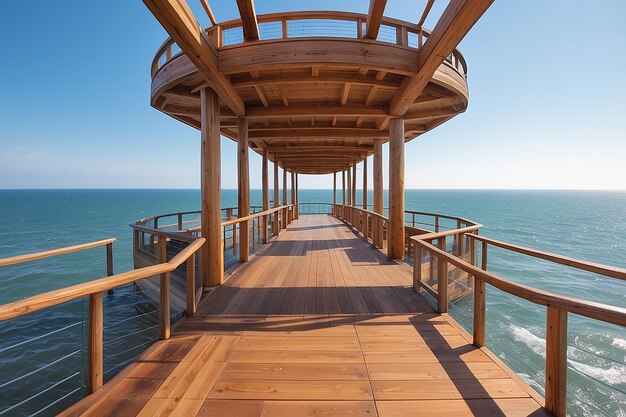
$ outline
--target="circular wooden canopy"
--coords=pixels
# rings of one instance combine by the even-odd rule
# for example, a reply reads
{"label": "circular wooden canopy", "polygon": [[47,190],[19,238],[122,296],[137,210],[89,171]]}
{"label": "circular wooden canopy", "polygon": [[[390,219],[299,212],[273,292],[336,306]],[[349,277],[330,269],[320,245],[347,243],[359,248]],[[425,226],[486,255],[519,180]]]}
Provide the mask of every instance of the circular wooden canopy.
{"label": "circular wooden canopy", "polygon": [[[242,30],[241,20],[226,22],[205,30],[215,49],[217,66],[245,105],[245,116],[248,120],[250,148],[259,153],[267,149],[270,160],[290,171],[309,174],[322,174],[340,171],[373,153],[374,140],[388,141],[389,121],[393,116],[391,109],[394,98],[407,82],[419,75],[418,52],[428,32],[408,22],[384,18],[381,26],[393,29],[386,38],[366,39],[358,32],[365,15],[341,12],[295,12],[258,16],[259,25],[282,25],[282,32],[269,39],[246,41],[236,33]],[[406,140],[411,140],[464,111],[469,103],[465,61],[456,49],[439,65],[422,90],[407,106],[401,117],[404,121]],[[213,86],[184,53],[176,54],[174,41],[168,40],[160,49],[154,59],[152,71],[151,104],[161,111],[193,127],[200,128],[200,88]],[[237,140],[237,115],[222,101],[220,108],[220,130],[224,136]],[[343,25],[324,27],[328,34],[322,35],[310,29],[329,21],[354,22],[355,36],[351,37]],[[305,29],[296,33],[299,26]]]}

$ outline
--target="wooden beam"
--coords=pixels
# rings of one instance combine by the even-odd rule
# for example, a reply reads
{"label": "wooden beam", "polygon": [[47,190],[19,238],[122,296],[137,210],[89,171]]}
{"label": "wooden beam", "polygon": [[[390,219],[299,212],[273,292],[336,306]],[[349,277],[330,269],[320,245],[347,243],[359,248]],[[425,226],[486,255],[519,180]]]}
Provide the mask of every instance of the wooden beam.
{"label": "wooden beam", "polygon": [[207,239],[201,253],[202,277],[203,287],[208,288],[218,286],[223,282],[224,264],[221,219],[221,201],[220,196],[221,186],[220,182],[221,170],[219,101],[217,93],[209,88],[201,90],[201,172],[201,220],[202,236]]}
{"label": "wooden beam", "polygon": [[428,1],[424,9],[420,19],[417,24],[417,26],[421,29],[434,3],[434,0],[428,0]]}
{"label": "wooden beam", "polygon": [[369,90],[365,100],[364,103],[365,106],[369,106],[374,97],[376,93],[377,87],[375,86],[371,86]]}
{"label": "wooden beam", "polygon": [[256,86],[254,87],[262,103],[265,107],[269,107],[269,103],[265,94],[262,86]]}
{"label": "wooden beam", "polygon": [[[249,169],[248,140],[248,123],[246,118],[240,118],[238,125],[238,156],[237,160],[238,172],[238,217],[246,217],[250,215]],[[244,221],[239,224],[239,258],[242,263],[248,261],[249,255],[249,225],[248,221]]]}
{"label": "wooden beam", "polygon": [[248,79],[233,80],[232,85],[236,88],[242,88],[253,87],[256,85],[271,85],[280,84],[278,85],[312,83],[320,84],[324,83],[331,84],[343,84],[347,82],[356,85],[373,85],[382,89],[395,90],[398,88],[396,81],[378,80],[374,77],[354,74],[350,75],[325,75],[312,78],[307,73],[300,76],[285,76],[281,74],[277,75],[264,75],[261,79],[259,73],[259,77]]}
{"label": "wooden beam", "polygon": [[[273,207],[275,208],[280,206],[279,195],[279,162],[275,160],[274,165],[274,176],[273,181],[274,179],[273,196]],[[273,235],[278,236],[280,230],[279,225],[279,214],[277,211],[273,216]]]}
{"label": "wooden beam", "polygon": [[[262,166],[262,207],[263,211],[269,210],[269,184],[268,161],[269,153],[267,149],[264,149],[263,153]],[[268,241],[268,216],[264,216],[262,221],[263,227],[263,242],[265,245]]]}
{"label": "wooden beam", "polygon": [[336,201],[337,185],[336,183],[337,179],[337,174],[335,171],[333,174],[333,205],[336,205]]}
{"label": "wooden beam", "polygon": [[344,107],[347,103],[347,100],[349,95],[351,84],[348,82],[346,82],[343,87],[341,94],[341,103]]}
{"label": "wooden beam", "polygon": [[363,161],[363,179],[362,184],[363,196],[362,198],[363,208],[367,210],[367,205],[368,201],[367,196],[367,182],[368,184],[367,177],[367,156]]}
{"label": "wooden beam", "polygon": [[208,2],[208,0],[200,0],[200,2],[204,9],[210,21],[213,26],[217,25],[217,23],[212,10]]}
{"label": "wooden beam", "polygon": [[286,129],[282,128],[278,130],[268,129],[250,129],[250,139],[318,139],[327,140],[332,138],[373,139],[386,138],[387,132],[383,130],[364,128],[343,128],[335,127],[333,128],[296,128]]}
{"label": "wooden beam", "polygon": [[352,199],[352,205],[354,206],[358,205],[356,203],[356,195],[357,195],[356,191],[357,177],[356,173],[357,169],[356,163],[352,163],[352,189],[351,187],[352,194],[351,201]]}
{"label": "wooden beam", "polygon": [[270,108],[264,107],[248,107],[246,110],[247,119],[281,118],[288,117],[334,117],[340,116],[353,117],[362,117],[360,116],[384,118],[388,116],[384,107],[369,107],[365,105],[343,105],[341,106],[333,104],[327,105],[323,104],[321,105],[296,105],[280,107],[274,106]]}
{"label": "wooden beam", "polygon": [[346,173],[345,169],[343,170],[342,171],[342,205],[346,205]]}
{"label": "wooden beam", "polygon": [[369,9],[366,24],[366,29],[365,38],[374,40],[377,38],[384,13],[385,8],[386,6],[387,0],[370,0]]}
{"label": "wooden beam", "polygon": [[390,102],[390,115],[399,117],[404,115],[429,82],[437,69],[443,62],[445,57],[449,55],[493,2],[493,0],[451,0],[433,31],[424,44],[417,52],[418,73],[405,79]]}
{"label": "wooden beam", "polygon": [[[374,143],[373,170],[373,211],[383,216],[383,171],[382,150],[383,140],[376,140]],[[382,248],[383,246],[383,234],[382,229],[383,225],[379,217],[374,217],[374,225],[373,242],[377,247]]]}
{"label": "wooden beam", "polygon": [[217,52],[211,43],[205,31],[201,28],[185,0],[143,0],[146,5],[176,43],[198,69],[201,75],[222,100],[237,116],[245,116],[245,107],[244,102],[232,86],[230,82],[218,68]]}
{"label": "wooden beam", "polygon": [[254,4],[254,0],[237,0],[237,4],[241,18],[242,25],[244,37],[246,41],[254,41],[259,40],[259,31],[257,19]]}
{"label": "wooden beam", "polygon": [[389,157],[389,201],[388,205],[389,209],[388,244],[388,257],[391,259],[403,259],[405,247],[404,230],[404,121],[400,118],[394,118],[390,122]]}

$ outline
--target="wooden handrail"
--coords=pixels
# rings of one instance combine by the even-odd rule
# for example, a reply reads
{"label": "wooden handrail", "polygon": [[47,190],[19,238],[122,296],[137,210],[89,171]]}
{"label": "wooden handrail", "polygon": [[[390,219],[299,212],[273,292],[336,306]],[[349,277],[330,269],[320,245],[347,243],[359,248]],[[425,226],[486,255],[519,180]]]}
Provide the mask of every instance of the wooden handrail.
{"label": "wooden handrail", "polygon": [[44,293],[0,306],[0,321],[6,320],[32,313],[39,310],[61,304],[81,297],[106,291],[127,284],[154,276],[173,271],[199,249],[205,242],[205,238],[198,238],[169,261],[155,265],[121,273],[99,279]]}
{"label": "wooden handrail", "polygon": [[539,305],[548,306],[560,309],[583,316],[626,327],[626,309],[609,305],[551,293],[511,281],[492,273],[487,272],[440,249],[421,239],[422,235],[410,238],[415,242],[423,247],[428,251],[435,254],[468,273],[501,290],[515,296],[522,298]]}
{"label": "wooden handrail", "polygon": [[83,244],[35,253],[21,255],[0,259],[0,267],[18,264],[56,256],[80,251],[92,248],[104,246],[111,244],[117,240],[114,238],[106,239]]}
{"label": "wooden handrail", "polygon": [[584,261],[569,257],[512,244],[481,236],[468,234],[467,237],[495,246],[515,252],[555,263],[572,267],[578,269],[623,280],[626,280],[626,269],[614,267],[592,262]]}
{"label": "wooden handrail", "polygon": [[[360,23],[366,21],[368,15],[358,13],[338,11],[297,11],[259,15],[255,16],[259,24],[271,22],[283,22],[282,39],[288,39],[287,22],[301,20],[334,20],[353,21],[355,25],[355,35],[361,39]],[[404,21],[387,17],[382,17],[382,24],[396,28],[396,39],[394,44],[399,47],[408,48],[407,39],[408,33],[412,33],[418,36],[418,48],[422,46],[424,37],[430,36],[430,31],[424,29],[419,25]],[[175,42],[169,37],[158,49],[151,63],[151,72],[153,78],[165,64],[182,55],[182,51],[173,55],[171,49]],[[220,39],[215,46],[227,48],[233,46],[240,46],[241,44],[226,46],[222,46],[223,31],[243,26],[241,19],[235,19],[217,24],[205,29],[210,38]],[[457,48],[449,55],[453,57],[451,62],[446,58],[442,64],[452,68],[465,78],[467,71],[467,65],[465,59]],[[163,65],[159,65],[159,60],[165,55],[166,59]],[[368,38],[367,42],[378,42]],[[254,43],[264,42],[263,39]]]}
{"label": "wooden handrail", "polygon": [[419,240],[423,240],[428,241],[437,239],[442,237],[446,237],[451,235],[468,234],[476,231],[484,225],[478,224],[474,224],[474,225],[466,227],[459,229],[453,229],[447,230],[443,232],[433,232],[416,236]]}
{"label": "wooden handrail", "polygon": [[230,226],[236,224],[254,219],[260,217],[268,215],[281,210],[286,209],[292,208],[295,204],[288,204],[277,207],[261,212],[252,214],[247,216],[235,218],[221,223],[222,227]]}

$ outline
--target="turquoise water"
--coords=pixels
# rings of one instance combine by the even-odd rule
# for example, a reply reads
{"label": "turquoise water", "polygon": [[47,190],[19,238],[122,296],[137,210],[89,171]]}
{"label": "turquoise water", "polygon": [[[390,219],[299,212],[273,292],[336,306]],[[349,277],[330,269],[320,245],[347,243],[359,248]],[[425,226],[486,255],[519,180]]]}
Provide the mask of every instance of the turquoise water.
{"label": "turquoise water", "polygon": [[[465,217],[483,224],[483,235],[569,256],[626,268],[626,192],[406,190],[406,209],[435,212]],[[199,208],[199,190],[0,190],[0,258],[112,237],[118,238],[114,248],[114,272],[132,269],[132,234],[128,224],[152,214],[195,210]],[[0,324],[0,415],[29,415],[41,410],[40,415],[47,415],[65,407],[84,393],[82,365],[84,361],[86,304],[83,299],[67,305]],[[569,350],[570,368],[568,392],[570,414],[575,416],[606,415],[626,416],[626,333],[623,329],[570,315]],[[544,383],[545,327],[545,310],[490,288],[487,293],[488,347],[500,356],[531,385],[541,392]],[[553,292],[626,307],[625,282],[549,264],[493,248],[489,254],[489,270],[510,279]],[[111,367],[108,378],[156,338],[156,310],[146,297],[129,286],[105,296],[105,366]],[[46,291],[104,276],[106,272],[104,247],[84,252],[0,269],[2,304]],[[59,358],[64,359],[35,374],[49,391],[8,411],[29,387],[29,373]],[[451,314],[466,327],[471,326],[471,300],[466,299],[451,305]],[[332,190],[300,190],[300,202],[332,202]],[[236,206],[236,190],[223,190],[221,207]],[[261,205],[261,191],[252,190],[250,204]],[[47,409],[52,393],[61,400]],[[27,342],[35,336],[42,336],[38,341]],[[53,334],[48,333],[60,328],[64,330]]]}

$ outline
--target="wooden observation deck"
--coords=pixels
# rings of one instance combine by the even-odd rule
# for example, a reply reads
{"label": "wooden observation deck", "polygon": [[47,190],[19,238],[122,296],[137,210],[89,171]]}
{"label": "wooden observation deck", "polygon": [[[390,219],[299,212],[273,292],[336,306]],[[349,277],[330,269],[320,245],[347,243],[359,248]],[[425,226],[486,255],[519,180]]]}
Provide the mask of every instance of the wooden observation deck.
{"label": "wooden observation deck", "polygon": [[[434,1],[429,0],[417,24],[384,17],[386,0],[371,0],[368,14],[341,12],[294,12],[256,16],[253,0],[236,0],[241,19],[218,24],[206,0],[200,0],[213,25],[202,29],[185,0],[143,0],[171,37],[158,51],[152,64],[151,104],[163,112],[201,131],[201,206],[199,211],[152,216],[132,224],[135,270],[113,274],[112,239],[0,260],[0,267],[102,246],[107,248],[107,277],[38,295],[0,306],[1,322],[88,296],[86,391],[91,394],[65,411],[64,415],[295,416],[519,416],[566,415],[567,384],[568,316],[572,314],[626,327],[626,309],[546,292],[507,280],[488,271],[488,246],[626,281],[626,270],[551,254],[478,236],[481,225],[463,218],[404,210],[404,144],[464,111],[468,105],[467,64],[456,47],[494,0],[451,0],[431,32],[422,27]],[[487,285],[546,308],[545,401],[486,349],[486,291]],[[105,362],[103,292],[132,283],[152,289],[158,302],[159,341],[105,385]],[[237,141],[238,207],[221,209],[221,135]],[[299,174],[333,174],[333,200],[312,206],[299,202],[298,183]],[[262,206],[250,208],[249,148],[262,155]],[[471,336],[447,314],[450,301],[472,296]],[[389,200],[384,210],[382,147],[388,142]],[[368,156],[373,155],[373,206],[368,206]],[[357,206],[357,163],[362,165],[362,208]],[[172,325],[171,309],[186,309],[187,317]],[[273,163],[273,208],[270,204],[269,164]],[[30,400],[20,398],[8,411]],[[337,173],[342,179],[338,198]]]}
{"label": "wooden observation deck", "polygon": [[182,320],[175,326],[170,339],[156,343],[134,363],[101,389],[66,411],[64,415],[104,416],[165,415],[233,417],[287,416],[477,416],[548,416],[527,386],[487,350],[472,346],[471,338],[444,316],[436,313],[413,288],[413,276],[408,266],[390,260],[345,224],[333,217],[324,214],[302,216],[205,299],[195,315]]}

